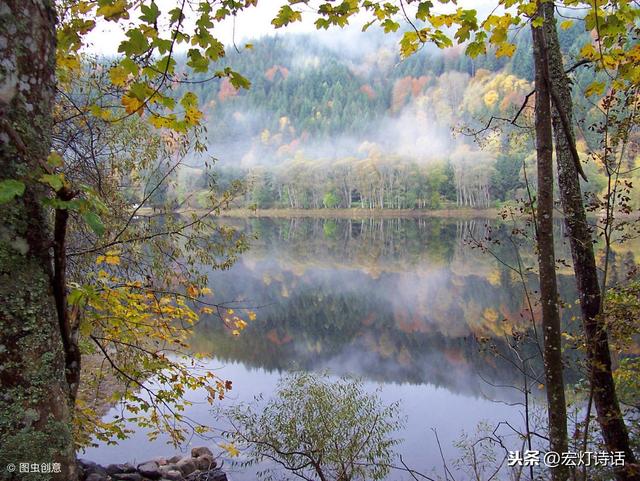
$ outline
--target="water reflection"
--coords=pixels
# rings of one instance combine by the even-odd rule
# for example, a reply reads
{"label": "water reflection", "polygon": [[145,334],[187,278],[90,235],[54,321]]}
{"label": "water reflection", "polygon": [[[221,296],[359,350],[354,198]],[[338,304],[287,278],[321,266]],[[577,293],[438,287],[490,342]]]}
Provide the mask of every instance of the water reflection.
{"label": "water reflection", "polygon": [[[256,238],[251,247],[229,271],[208,273],[216,301],[231,301],[234,306],[265,306],[257,310],[257,319],[237,338],[215,318],[204,319],[192,341],[194,349],[210,358],[209,367],[218,369],[219,377],[234,380],[234,390],[221,405],[250,400],[257,394],[270,395],[282,371],[293,369],[329,369],[335,374],[355,374],[363,376],[372,390],[381,383],[384,402],[400,401],[408,421],[401,450],[409,465],[426,473],[441,465],[440,455],[429,428],[437,428],[446,456],[451,459],[460,453],[452,446],[462,430],[473,431],[477,423],[485,419],[490,425],[505,420],[518,427],[522,422],[520,407],[491,401],[496,398],[509,403],[520,400],[514,390],[493,387],[521,383],[520,372],[502,358],[480,352],[476,338],[489,338],[498,349],[506,350],[505,335],[513,328],[528,329],[530,314],[518,275],[489,255],[468,247],[464,238],[483,239],[489,231],[502,242],[491,245],[494,253],[507,263],[515,263],[517,253],[525,264],[536,265],[532,252],[524,248],[519,254],[507,240],[508,227],[481,220],[429,219],[225,219]],[[164,437],[150,444],[143,431],[116,446],[88,450],[85,456],[98,462],[139,461],[173,449],[164,445]],[[204,400],[207,393],[197,392],[188,395],[194,402],[186,414],[198,422],[223,426],[223,420],[213,418]],[[561,268],[559,284],[563,299],[575,299],[575,288],[569,267]],[[567,246],[562,243],[562,225],[557,223],[558,257],[570,258]],[[253,470],[239,469],[232,478],[241,481],[256,479]],[[525,346],[525,356],[534,351],[533,345]],[[568,319],[572,313],[569,308],[563,312]]]}
{"label": "water reflection", "polygon": [[[332,372],[354,374],[376,381],[430,384],[468,395],[485,395],[491,390],[485,379],[497,384],[514,383],[519,374],[510,364],[494,356],[479,352],[477,337],[491,338],[499,347],[514,326],[525,329],[529,326],[530,313],[520,280],[512,271],[485,253],[470,248],[464,241],[464,237],[485,238],[489,226],[482,220],[406,219],[335,220],[299,219],[257,219],[235,222],[243,229],[258,236],[252,249],[228,272],[210,274],[217,299],[238,301],[237,305],[267,304],[241,337],[232,339],[217,320],[211,319],[201,325],[193,346],[200,352],[227,361],[236,361],[270,370],[330,368]],[[510,262],[516,253],[507,245],[496,246],[502,259]],[[563,282],[565,296],[572,296],[570,282]],[[499,227],[494,226],[492,235],[501,236]]]}

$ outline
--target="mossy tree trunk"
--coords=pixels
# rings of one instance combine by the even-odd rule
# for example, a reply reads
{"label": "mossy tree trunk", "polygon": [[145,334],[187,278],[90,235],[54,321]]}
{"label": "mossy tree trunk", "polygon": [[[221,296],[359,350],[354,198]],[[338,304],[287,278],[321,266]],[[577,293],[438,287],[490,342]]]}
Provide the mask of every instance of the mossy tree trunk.
{"label": "mossy tree trunk", "polygon": [[[570,81],[565,73],[558,37],[553,2],[544,3],[544,27],[549,67],[549,80],[559,104],[567,120],[567,130],[554,101],[553,120],[559,188],[572,254],[574,269],[580,300],[587,350],[587,358],[598,421],[608,450],[624,452],[627,465],[636,463],[634,454],[630,447],[628,434],[616,394],[607,334],[601,312],[602,301],[593,246],[591,229],[587,221],[578,174],[578,167],[575,157],[575,138],[573,128],[573,112]],[[640,474],[624,468],[617,471],[617,479],[640,481]]]}
{"label": "mossy tree trunk", "polygon": [[[547,81],[547,61],[544,54],[544,33],[542,27],[532,27],[535,74],[535,125],[538,185],[537,190],[537,201],[536,228],[542,314],[544,369],[545,374],[549,430],[550,450],[560,453],[568,452],[567,430],[567,420],[561,344],[561,333],[555,260],[553,225],[553,196],[554,186],[551,99]],[[561,464],[552,469],[552,481],[565,481],[568,477],[568,468]],[[540,5],[537,14],[542,14]]]}
{"label": "mossy tree trunk", "polygon": [[[55,90],[55,10],[51,0],[2,0],[0,8],[0,180],[15,179],[27,185],[24,193],[0,207],[0,479],[73,481],[77,478],[71,426],[73,407],[65,371],[65,358],[53,286],[51,222],[41,202],[47,195],[46,188],[36,182],[51,148],[52,113]],[[20,473],[19,463],[44,464],[54,468],[53,463],[60,463],[60,473]],[[18,466],[14,474],[5,468],[9,463]]]}

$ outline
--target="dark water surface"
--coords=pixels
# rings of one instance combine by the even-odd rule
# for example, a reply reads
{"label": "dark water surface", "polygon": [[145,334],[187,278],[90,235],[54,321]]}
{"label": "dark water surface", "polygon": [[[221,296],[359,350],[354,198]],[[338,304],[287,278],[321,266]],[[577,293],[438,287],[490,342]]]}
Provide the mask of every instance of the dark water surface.
{"label": "dark water surface", "polygon": [[[424,218],[372,220],[322,219],[268,219],[226,220],[258,238],[229,271],[211,273],[211,285],[217,301],[235,301],[235,306],[265,306],[256,310],[257,317],[239,337],[232,336],[217,319],[208,319],[199,326],[192,347],[209,358],[208,364],[223,378],[233,380],[233,392],[221,405],[250,400],[259,393],[269,397],[283,372],[295,369],[328,370],[335,375],[349,374],[361,376],[370,390],[380,387],[384,402],[400,401],[408,425],[400,435],[405,440],[400,449],[407,464],[427,474],[441,473],[442,461],[432,429],[436,429],[446,458],[453,461],[460,453],[453,445],[463,431],[473,433],[481,421],[493,425],[506,420],[515,426],[522,426],[521,407],[513,404],[521,400],[514,390],[494,387],[519,383],[519,373],[510,364],[479,350],[477,337],[490,338],[499,347],[513,325],[526,328],[529,316],[526,299],[517,276],[490,255],[471,248],[463,239],[484,237],[487,221]],[[84,457],[103,463],[145,460],[163,453],[173,454],[174,448],[165,444],[166,438],[149,443],[141,430],[116,446],[89,449]],[[223,421],[216,421],[205,403],[197,402],[186,414],[202,423],[223,426]],[[517,254],[509,242],[494,245],[495,252],[506,262],[514,262]],[[231,471],[234,480],[256,479],[252,470]],[[566,298],[573,298],[572,287],[566,280],[560,284]],[[509,229],[494,226],[494,235],[500,237]],[[191,394],[193,401],[204,401],[204,392]],[[532,262],[531,254],[521,253],[524,262]],[[399,473],[392,479],[408,479]],[[208,444],[194,439],[193,445]],[[567,255],[560,245],[560,255]]]}

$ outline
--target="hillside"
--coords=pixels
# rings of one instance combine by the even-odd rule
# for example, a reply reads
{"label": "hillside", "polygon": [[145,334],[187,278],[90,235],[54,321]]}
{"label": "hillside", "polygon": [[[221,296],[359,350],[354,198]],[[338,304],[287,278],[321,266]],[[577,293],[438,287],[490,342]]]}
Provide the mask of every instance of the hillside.
{"label": "hillside", "polygon": [[[349,35],[328,40],[321,35],[270,36],[233,50],[217,67],[231,66],[252,81],[249,90],[236,90],[226,78],[177,87],[194,90],[205,107],[207,138],[212,155],[217,158],[216,181],[221,191],[237,178],[246,182],[248,193],[236,204],[264,208],[314,208],[355,207],[375,209],[437,208],[445,206],[487,208],[523,195],[522,163],[532,158],[533,148],[528,128],[529,108],[519,117],[520,129],[497,121],[491,125],[506,127],[500,130],[486,130],[480,137],[468,135],[469,131],[480,130],[491,117],[512,118],[532,88],[532,62],[524,52],[506,60],[490,54],[473,60],[465,56],[462,49],[424,50],[401,62],[393,38],[378,34],[367,34],[366,49],[349,41]],[[188,193],[205,186],[209,173],[183,175],[173,195],[180,203]],[[584,37],[578,26],[562,32],[562,41],[569,65]],[[517,37],[518,53],[530,48],[530,33],[522,30]],[[577,110],[590,108],[579,93]],[[582,73],[576,69],[574,79],[579,86]],[[207,203],[202,197],[195,204]]]}

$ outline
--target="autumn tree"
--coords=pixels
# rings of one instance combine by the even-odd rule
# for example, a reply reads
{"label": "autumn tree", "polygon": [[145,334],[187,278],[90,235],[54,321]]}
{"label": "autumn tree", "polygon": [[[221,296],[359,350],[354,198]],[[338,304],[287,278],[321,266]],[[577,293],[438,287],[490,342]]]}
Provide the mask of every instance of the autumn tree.
{"label": "autumn tree", "polygon": [[[243,246],[231,231],[218,230],[215,238],[205,216],[177,220],[169,217],[143,225],[135,221],[143,205],[174,169],[165,170],[142,196],[141,205],[129,204],[124,197],[107,198],[115,181],[152,170],[157,166],[136,162],[136,155],[127,158],[134,164],[126,171],[123,157],[115,170],[94,150],[84,155],[82,142],[96,148],[97,132],[116,124],[126,125],[136,118],[165,135],[165,141],[151,145],[166,145],[180,158],[185,137],[195,132],[195,149],[203,148],[197,137],[202,116],[194,93],[186,91],[177,102],[170,87],[186,78],[177,70],[174,57],[177,44],[189,44],[187,67],[193,72],[207,71],[209,64],[225,55],[223,45],[209,33],[214,24],[256,3],[252,1],[219,3],[215,12],[210,2],[183,2],[162,12],[155,2],[95,1],[74,2],[5,2],[0,6],[1,164],[0,196],[3,224],[0,243],[2,319],[1,327],[2,389],[0,435],[3,439],[0,456],[4,466],[22,461],[26,452],[30,462],[61,464],[60,472],[33,474],[32,479],[76,480],[74,446],[84,441],[72,435],[74,421],[83,421],[88,411],[76,408],[82,355],[90,341],[121,379],[143,391],[125,391],[122,398],[150,415],[139,420],[153,429],[173,426],[157,409],[164,406],[178,421],[184,389],[207,386],[213,400],[229,388],[209,373],[194,377],[186,366],[174,363],[163,348],[152,350],[145,343],[158,334],[171,344],[184,347],[188,328],[198,317],[190,303],[199,302],[205,312],[217,309],[224,322],[238,332],[245,323],[231,309],[220,313],[220,306],[199,299],[207,294],[203,276],[192,277],[186,267],[205,255],[212,266],[229,266],[221,239],[237,250]],[[86,74],[87,65],[81,52],[86,36],[98,22],[113,22],[126,30],[117,62],[108,68],[106,83],[98,82],[75,91],[72,80]],[[145,264],[142,258],[155,249],[176,262],[160,270],[136,270]],[[230,68],[213,73],[218,78],[227,78],[234,88],[247,88],[249,82]],[[155,375],[174,386],[152,392],[143,382]],[[229,202],[227,193],[210,199],[210,214]],[[186,14],[196,15],[196,26],[185,26]],[[134,25],[125,23],[136,8],[140,14]],[[128,250],[135,260],[124,265],[122,254]],[[53,135],[61,152],[52,152]],[[158,266],[156,258],[146,266]]]}

